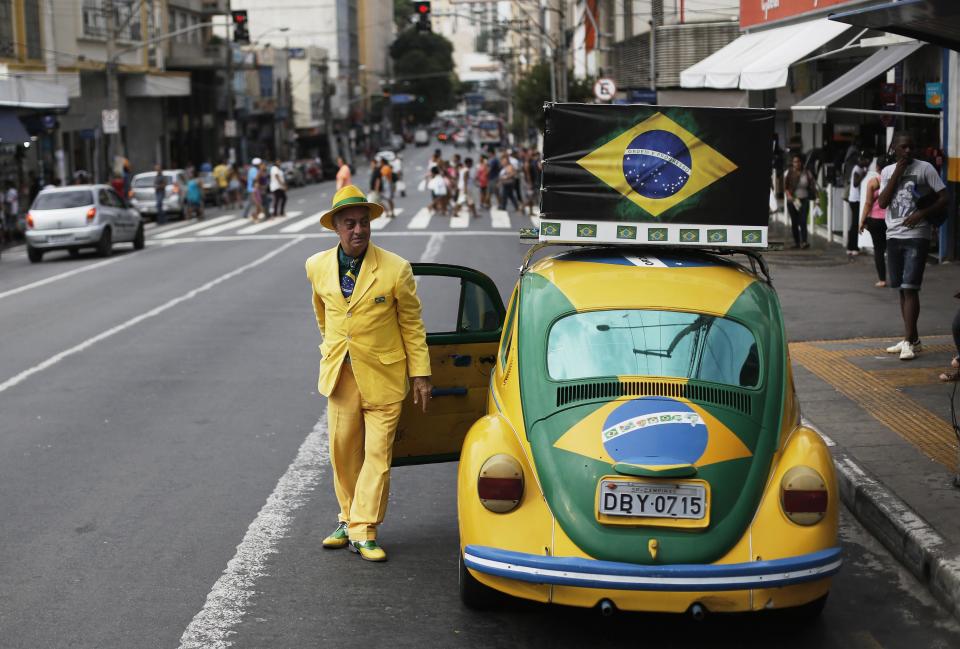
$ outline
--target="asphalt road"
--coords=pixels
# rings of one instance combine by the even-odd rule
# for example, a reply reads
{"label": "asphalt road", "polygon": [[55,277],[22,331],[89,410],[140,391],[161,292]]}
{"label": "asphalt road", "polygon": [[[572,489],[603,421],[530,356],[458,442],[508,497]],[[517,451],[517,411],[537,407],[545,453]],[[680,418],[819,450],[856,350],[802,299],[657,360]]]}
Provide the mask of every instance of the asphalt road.
{"label": "asphalt road", "polygon": [[[0,648],[305,647],[541,647],[617,646],[954,647],[960,645],[960,627],[845,511],[842,529],[847,561],[819,623],[798,627],[777,617],[714,619],[697,626],[685,617],[622,615],[602,619],[597,613],[519,603],[488,614],[465,610],[458,602],[454,464],[395,469],[390,508],[381,536],[391,561],[381,565],[365,563],[345,551],[323,551],[319,542],[335,523],[336,510],[324,441],[324,400],[315,392],[318,338],[302,263],[309,255],[336,243],[316,225],[282,233],[330,204],[331,186],[326,183],[292,191],[288,210],[301,214],[254,233],[230,219],[184,232],[182,223],[151,229],[144,252],[120,245],[111,259],[51,253],[38,265],[30,265],[21,250],[4,252],[0,271]],[[414,186],[429,151],[405,151],[408,197],[397,202],[404,212],[373,235],[376,242],[408,259],[465,264],[491,275],[505,297],[512,287],[523,251],[513,232],[530,221],[511,212],[509,227],[495,227],[488,216],[462,226],[437,218],[421,229],[410,229],[426,199]],[[789,328],[793,304],[805,298],[801,266],[777,267]],[[835,337],[860,334],[839,318],[821,324]],[[442,317],[457,305],[437,304],[423,294],[427,318]]]}

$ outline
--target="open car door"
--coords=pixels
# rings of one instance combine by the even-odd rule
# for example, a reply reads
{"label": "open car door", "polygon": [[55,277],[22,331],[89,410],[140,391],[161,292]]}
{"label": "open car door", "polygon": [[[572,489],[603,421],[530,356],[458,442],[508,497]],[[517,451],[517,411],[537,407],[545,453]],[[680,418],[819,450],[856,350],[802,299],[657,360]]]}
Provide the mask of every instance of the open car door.
{"label": "open car door", "polygon": [[495,285],[488,276],[469,268],[446,264],[414,263],[412,269],[418,283],[418,294],[422,304],[432,369],[433,396],[427,413],[423,413],[421,405],[413,405],[412,392],[404,402],[394,445],[393,466],[457,460],[466,434],[471,425],[485,414],[490,375],[494,368],[505,312],[503,302]]}

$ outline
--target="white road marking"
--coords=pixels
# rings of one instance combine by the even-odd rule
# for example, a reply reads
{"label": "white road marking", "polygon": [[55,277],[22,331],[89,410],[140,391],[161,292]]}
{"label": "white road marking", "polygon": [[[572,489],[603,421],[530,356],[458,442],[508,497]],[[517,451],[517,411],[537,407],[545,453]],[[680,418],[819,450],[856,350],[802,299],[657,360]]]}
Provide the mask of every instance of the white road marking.
{"label": "white road marking", "polygon": [[72,347],[60,352],[38,364],[0,383],[0,393],[5,391],[19,384],[31,376],[51,367],[69,357],[81,352],[114,335],[135,326],[148,319],[156,316],[213,288],[223,282],[262,264],[304,239],[299,237],[291,240],[270,252],[245,265],[241,266],[157,307],[136,316],[118,325],[104,331]]}
{"label": "white road marking", "polygon": [[299,204],[303,204],[305,201],[305,199],[300,198],[302,199],[297,199],[296,203],[299,205]]}
{"label": "white road marking", "polygon": [[155,239],[163,239],[176,237],[188,233],[203,229],[226,221],[234,218],[235,214],[227,214],[208,220],[206,220],[186,226],[163,232],[154,236]]}
{"label": "white road marking", "polygon": [[428,207],[423,207],[413,217],[407,227],[412,230],[423,229],[427,228],[432,218],[432,214]]}
{"label": "white road marking", "polygon": [[403,207],[394,209],[394,218],[387,218],[386,216],[382,216],[370,222],[371,230],[381,230],[387,227],[396,217],[401,215],[404,211]]}
{"label": "white road marking", "polygon": [[464,229],[469,227],[470,223],[470,215],[468,210],[463,206],[455,206],[456,214],[450,218],[449,224],[452,229]]}
{"label": "white road marking", "polygon": [[[172,244],[207,242],[225,242],[279,240],[294,238],[306,239],[323,238],[332,238],[337,235],[332,231],[325,231],[311,232],[294,235],[278,233],[268,233],[243,236],[229,235],[214,236],[201,238],[189,236],[158,242],[163,245]],[[510,237],[517,238],[517,232],[502,230],[458,230],[444,232],[448,236],[475,236]],[[385,230],[377,233],[377,238],[430,236],[432,232],[401,230]]]}
{"label": "white road marking", "polygon": [[144,227],[145,231],[154,229],[157,225],[155,221],[150,221],[152,222],[146,222],[144,223]]}
{"label": "white road marking", "polygon": [[302,211],[295,210],[289,212],[286,216],[280,217],[274,217],[263,222],[251,225],[238,230],[237,234],[253,234],[269,228],[281,225],[302,215]]}
{"label": "white road marking", "polygon": [[295,516],[305,505],[327,471],[329,456],[326,412],[324,412],[302,444],[296,456],[247,530],[234,555],[206,598],[205,604],[186,628],[180,640],[179,649],[225,649],[233,644],[235,629],[244,618],[247,606],[254,597],[257,580],[265,575],[268,561],[278,552],[278,545],[287,534]]}
{"label": "white road marking", "polygon": [[132,255],[125,255],[104,260],[99,262],[84,266],[49,277],[0,293],[0,299],[30,290],[41,286],[59,281],[78,274],[119,262],[125,259],[132,258]]}
{"label": "white road marking", "polygon": [[493,228],[502,229],[509,229],[511,226],[511,221],[507,211],[496,208],[491,208],[490,211],[491,223]]}
{"label": "white road marking", "polygon": [[314,225],[319,224],[323,212],[318,212],[316,213],[304,218],[297,222],[283,228],[280,232],[285,233],[298,233]]}
{"label": "white road marking", "polygon": [[427,263],[435,261],[442,249],[444,239],[446,235],[439,233],[433,233],[430,237],[420,260],[421,263]]}
{"label": "white road marking", "polygon": [[218,234],[222,232],[241,227],[249,222],[249,220],[244,218],[236,218],[234,219],[213,227],[205,229],[197,233],[197,236],[210,236]]}

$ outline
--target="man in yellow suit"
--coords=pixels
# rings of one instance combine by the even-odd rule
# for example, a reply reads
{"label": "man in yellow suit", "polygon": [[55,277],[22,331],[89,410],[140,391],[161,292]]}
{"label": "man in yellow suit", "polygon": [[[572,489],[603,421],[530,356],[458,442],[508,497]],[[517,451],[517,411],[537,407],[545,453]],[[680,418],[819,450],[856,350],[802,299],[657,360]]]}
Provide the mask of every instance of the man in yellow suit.
{"label": "man in yellow suit", "polygon": [[325,548],[348,547],[368,561],[386,561],[386,554],[376,541],[377,526],[383,521],[388,497],[393,443],[402,403],[409,390],[408,376],[413,379],[413,402],[426,410],[431,396],[430,363],[419,299],[410,264],[399,256],[370,243],[370,221],[382,215],[383,207],[369,202],[356,186],[348,185],[335,192],[331,208],[321,216],[321,225],[336,232],[341,240],[337,246],[309,257],[305,270],[312,286],[314,310],[322,338],[318,391],[327,397],[331,460],[335,490],[340,507],[339,525],[322,543]]}

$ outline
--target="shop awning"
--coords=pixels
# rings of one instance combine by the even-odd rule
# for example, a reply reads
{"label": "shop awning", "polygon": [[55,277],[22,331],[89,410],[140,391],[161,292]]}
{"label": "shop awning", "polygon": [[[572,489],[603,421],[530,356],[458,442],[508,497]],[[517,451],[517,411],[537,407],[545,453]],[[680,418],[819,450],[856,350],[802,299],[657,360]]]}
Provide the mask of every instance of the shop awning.
{"label": "shop awning", "polygon": [[30,141],[30,137],[17,115],[14,111],[0,109],[0,144],[20,144]]}
{"label": "shop awning", "polygon": [[955,0],[902,0],[833,14],[828,19],[850,25],[898,34],[955,50],[960,50],[960,3]]}
{"label": "shop awning", "polygon": [[792,107],[795,122],[804,123],[825,123],[827,110],[835,103],[882,74],[925,44],[917,41],[883,47],[840,77]]}
{"label": "shop awning", "polygon": [[68,88],[51,81],[44,81],[36,80],[27,75],[8,75],[0,78],[0,106],[49,110],[65,109],[69,108]]}
{"label": "shop awning", "polygon": [[801,23],[745,34],[700,62],[681,72],[681,88],[707,88],[755,90],[773,89],[786,86],[789,67],[843,33],[850,27],[824,18]]}

